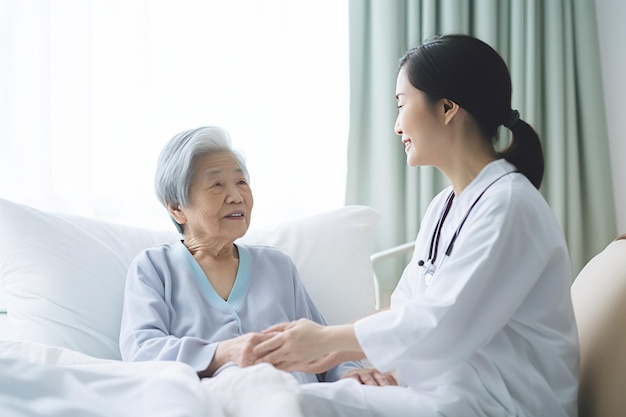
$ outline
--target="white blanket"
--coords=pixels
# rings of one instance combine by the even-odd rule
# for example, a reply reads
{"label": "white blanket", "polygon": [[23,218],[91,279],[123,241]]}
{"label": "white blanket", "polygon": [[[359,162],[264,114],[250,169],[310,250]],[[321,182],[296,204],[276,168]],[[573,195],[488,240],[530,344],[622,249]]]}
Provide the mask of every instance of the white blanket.
{"label": "white blanket", "polygon": [[5,417],[96,417],[135,417],[139,416],[162,417],[237,417],[262,416],[303,417],[298,399],[299,385],[291,375],[264,364],[242,369],[235,367],[228,368],[217,377],[200,381],[193,369],[184,364],[176,362],[148,362],[128,363],[91,357],[71,350],[25,342],[0,340],[0,416]]}

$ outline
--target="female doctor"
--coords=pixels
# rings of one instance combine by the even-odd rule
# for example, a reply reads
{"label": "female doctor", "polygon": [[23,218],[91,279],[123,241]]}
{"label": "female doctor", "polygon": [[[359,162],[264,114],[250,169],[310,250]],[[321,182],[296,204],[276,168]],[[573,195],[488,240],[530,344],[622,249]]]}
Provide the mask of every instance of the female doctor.
{"label": "female doctor", "polygon": [[[267,328],[276,335],[254,348],[260,358],[284,370],[319,371],[346,360],[368,359],[380,372],[396,372],[398,386],[388,385],[389,379],[381,381],[382,387],[366,386],[347,380],[329,384],[303,385],[302,404],[312,416],[520,416],[573,417],[577,415],[578,360],[578,337],[570,296],[571,272],[567,247],[557,220],[538,190],[543,176],[543,153],[537,133],[511,107],[511,82],[507,66],[495,50],[478,39],[463,34],[435,37],[406,52],[400,61],[396,90],[398,109],[395,131],[400,137],[410,166],[435,165],[452,184],[432,200],[420,227],[413,256],[391,298],[391,308],[342,326],[323,326],[304,319]],[[500,124],[512,131],[512,144],[501,153],[495,151],[492,141]]]}

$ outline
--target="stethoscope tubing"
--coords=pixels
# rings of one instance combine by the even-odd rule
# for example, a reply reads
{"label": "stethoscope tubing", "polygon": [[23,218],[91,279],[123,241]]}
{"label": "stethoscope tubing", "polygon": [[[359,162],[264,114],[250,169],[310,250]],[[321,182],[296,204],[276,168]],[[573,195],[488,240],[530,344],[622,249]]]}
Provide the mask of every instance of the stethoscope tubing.
{"label": "stethoscope tubing", "polygon": [[[417,263],[420,267],[425,265],[425,273],[433,275],[436,269],[435,263],[437,259],[439,243],[441,236],[443,224],[450,211],[455,196],[454,191],[451,191],[447,198],[443,209],[440,215],[432,235],[429,250],[429,255],[426,261],[421,260]],[[501,175],[488,184],[476,198],[468,209],[452,237],[446,249],[445,253],[446,257],[451,255],[454,245],[467,219],[474,208],[487,190],[499,180],[505,176],[514,173],[519,173],[519,171],[515,170]]]}

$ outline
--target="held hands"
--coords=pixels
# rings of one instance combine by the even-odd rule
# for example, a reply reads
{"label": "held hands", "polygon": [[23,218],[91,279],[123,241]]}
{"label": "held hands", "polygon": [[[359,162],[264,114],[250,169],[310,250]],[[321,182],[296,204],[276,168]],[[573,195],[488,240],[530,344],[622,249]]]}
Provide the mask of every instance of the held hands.
{"label": "held hands", "polygon": [[[210,376],[224,364],[231,362],[241,367],[245,367],[264,362],[272,363],[275,367],[288,371],[301,371],[315,373],[321,373],[344,361],[337,352],[330,353],[317,349],[319,338],[318,333],[322,333],[325,327],[308,320],[302,319],[295,322],[282,323],[271,327],[259,333],[249,333],[220,342],[211,363],[207,369],[199,374],[203,377]],[[310,352],[305,351],[304,346],[310,346]]]}
{"label": "held hands", "polygon": [[262,342],[253,349],[253,353],[257,358],[256,362],[268,362],[280,369],[288,371],[306,371],[316,373],[322,372],[339,363],[334,354],[326,350],[326,346],[322,341],[325,334],[326,327],[306,319],[301,319],[293,322],[279,324],[264,330],[262,334],[269,334],[270,338]]}
{"label": "held hands", "polygon": [[258,357],[254,352],[254,348],[260,343],[272,337],[273,333],[266,332],[262,333],[247,333],[237,337],[220,342],[216,351],[214,359],[215,370],[225,363],[232,362],[241,367],[253,365],[257,362]]}
{"label": "held hands", "polygon": [[[241,367],[249,366],[263,362],[271,363],[277,368],[287,371],[300,371],[314,373],[321,373],[343,362],[364,358],[362,351],[353,349],[337,351],[332,345],[333,337],[330,333],[330,328],[306,319],[301,319],[296,321],[275,325],[259,333],[248,333],[235,338],[220,342],[209,370],[211,374],[223,364],[230,361]],[[365,385],[397,385],[397,381],[391,373],[384,373],[372,368],[350,370],[343,374],[341,378],[352,378]]]}
{"label": "held hands", "polygon": [[[272,334],[272,337],[261,343],[253,350],[258,357],[257,362],[271,362],[275,367],[288,371],[301,371],[313,373],[321,373],[343,362],[361,359],[365,356],[361,350],[335,350],[332,341],[337,342],[336,334],[330,334],[333,328],[337,331],[338,327],[326,327],[305,319],[301,319],[297,321],[273,326],[264,331]],[[397,381],[391,373],[384,373],[372,368],[367,369],[355,369],[345,372],[341,378],[353,378],[362,384],[379,386],[390,385],[397,385]]]}

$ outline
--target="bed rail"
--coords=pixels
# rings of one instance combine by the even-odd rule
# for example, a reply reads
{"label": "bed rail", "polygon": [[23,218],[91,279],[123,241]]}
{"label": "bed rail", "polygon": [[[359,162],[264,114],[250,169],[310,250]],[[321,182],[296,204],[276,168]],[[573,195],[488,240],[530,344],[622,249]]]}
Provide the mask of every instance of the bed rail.
{"label": "bed rail", "polygon": [[[406,243],[395,246],[375,253],[370,256],[370,259],[373,267],[380,262],[400,256],[405,254],[410,253],[414,250],[415,242],[411,241]],[[374,272],[374,282],[376,298],[376,309],[384,308],[389,304],[381,292],[380,278]]]}

